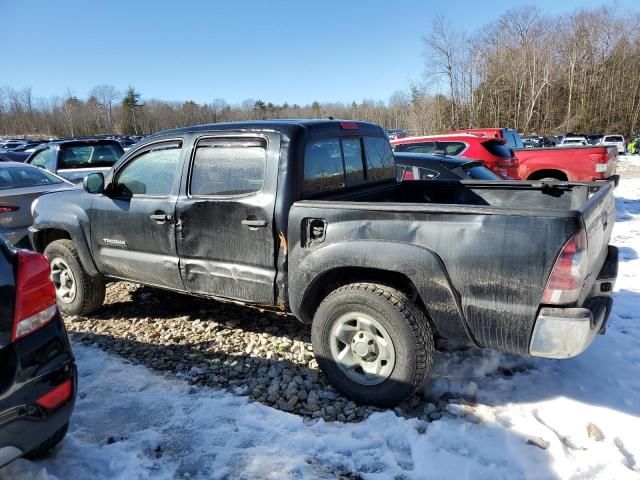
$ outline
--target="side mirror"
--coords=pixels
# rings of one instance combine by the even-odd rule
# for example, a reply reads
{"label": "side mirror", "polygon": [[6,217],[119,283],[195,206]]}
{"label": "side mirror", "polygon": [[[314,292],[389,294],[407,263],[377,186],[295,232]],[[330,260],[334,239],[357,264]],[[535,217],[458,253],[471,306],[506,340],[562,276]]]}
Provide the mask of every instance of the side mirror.
{"label": "side mirror", "polygon": [[83,187],[86,192],[93,194],[99,194],[104,192],[104,174],[97,172],[99,173],[92,173],[87,176],[83,178]]}

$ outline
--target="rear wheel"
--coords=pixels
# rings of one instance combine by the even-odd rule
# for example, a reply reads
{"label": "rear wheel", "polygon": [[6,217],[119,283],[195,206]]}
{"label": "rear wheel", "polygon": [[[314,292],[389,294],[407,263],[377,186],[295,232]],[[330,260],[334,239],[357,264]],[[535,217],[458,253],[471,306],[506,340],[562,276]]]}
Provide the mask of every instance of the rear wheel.
{"label": "rear wheel", "polygon": [[73,241],[66,239],[54,241],[46,247],[44,253],[50,263],[52,277],[56,290],[58,305],[62,312],[69,315],[85,315],[94,311],[103,304],[105,295],[105,283],[103,278],[90,276],[83,267]]}
{"label": "rear wheel", "polygon": [[385,407],[394,406],[414,393],[421,386],[431,370],[435,354],[432,332],[424,313],[400,291],[383,285],[366,283],[355,283],[337,289],[324,299],[315,314],[312,327],[312,341],[317,362],[334,387],[347,397],[358,402]]}

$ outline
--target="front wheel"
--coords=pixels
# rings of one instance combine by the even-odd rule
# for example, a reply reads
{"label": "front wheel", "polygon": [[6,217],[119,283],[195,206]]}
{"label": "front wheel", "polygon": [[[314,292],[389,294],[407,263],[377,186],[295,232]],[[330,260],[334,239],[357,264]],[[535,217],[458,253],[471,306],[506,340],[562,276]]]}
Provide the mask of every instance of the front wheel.
{"label": "front wheel", "polygon": [[411,396],[423,383],[431,371],[435,354],[432,332],[424,313],[400,291],[383,285],[367,283],[354,283],[335,290],[324,299],[315,314],[312,327],[312,342],[317,362],[334,387],[347,397],[358,402],[385,407],[393,406]]}
{"label": "front wheel", "polygon": [[103,304],[105,296],[105,283],[103,278],[90,276],[83,267],[73,241],[65,239],[54,241],[46,247],[44,253],[50,263],[52,280],[55,286],[59,309],[64,313],[70,315],[85,315],[91,313]]}

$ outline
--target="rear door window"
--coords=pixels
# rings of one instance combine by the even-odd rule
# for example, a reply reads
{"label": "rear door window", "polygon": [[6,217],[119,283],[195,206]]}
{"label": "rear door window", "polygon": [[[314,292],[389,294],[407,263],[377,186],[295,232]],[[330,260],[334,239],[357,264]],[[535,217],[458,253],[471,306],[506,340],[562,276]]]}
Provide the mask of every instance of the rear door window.
{"label": "rear door window", "polygon": [[214,138],[212,139],[204,139],[198,142],[191,172],[190,192],[192,196],[244,195],[256,193],[262,189],[264,183],[267,149],[267,142],[261,138]]}

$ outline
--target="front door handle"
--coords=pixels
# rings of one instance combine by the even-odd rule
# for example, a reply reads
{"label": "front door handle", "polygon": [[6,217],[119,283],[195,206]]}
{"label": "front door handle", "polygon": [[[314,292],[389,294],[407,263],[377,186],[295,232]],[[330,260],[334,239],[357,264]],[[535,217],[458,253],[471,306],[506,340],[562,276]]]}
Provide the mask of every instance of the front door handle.
{"label": "front door handle", "polygon": [[158,211],[153,214],[151,214],[149,218],[159,223],[163,223],[167,221],[171,220],[171,216],[166,214],[166,213],[159,211]]}
{"label": "front door handle", "polygon": [[260,220],[251,218],[248,218],[241,221],[242,225],[246,226],[250,228],[256,228],[263,227],[267,226],[268,222],[264,220]]}

